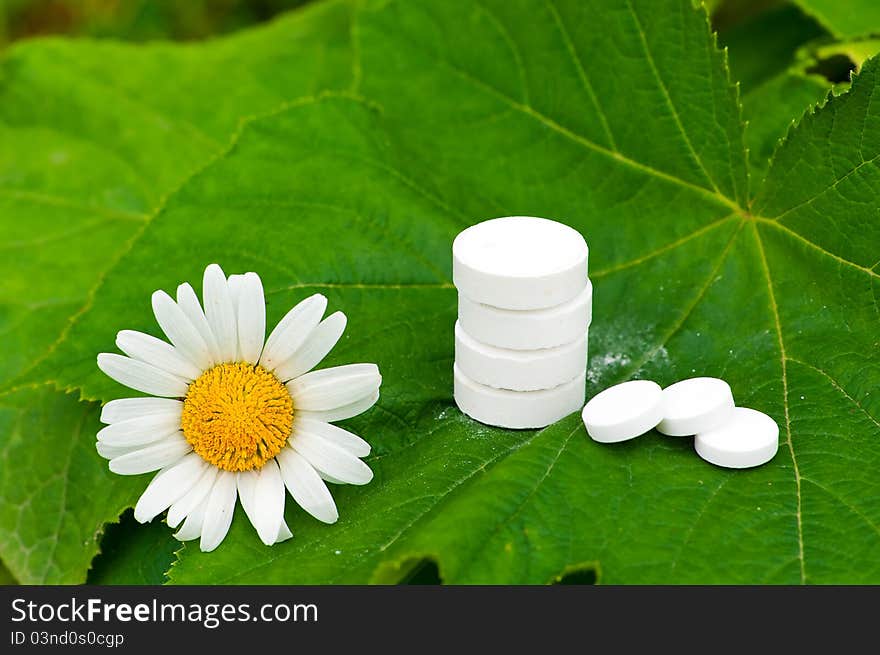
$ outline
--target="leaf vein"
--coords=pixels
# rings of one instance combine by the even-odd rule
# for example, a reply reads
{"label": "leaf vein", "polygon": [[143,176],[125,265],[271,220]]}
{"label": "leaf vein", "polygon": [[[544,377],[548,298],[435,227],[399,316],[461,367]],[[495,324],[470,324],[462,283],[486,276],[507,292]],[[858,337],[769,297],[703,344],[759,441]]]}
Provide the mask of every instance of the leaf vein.
{"label": "leaf vein", "polygon": [[630,0],[625,1],[633,18],[639,37],[640,43],[645,54],[648,65],[662,93],[665,103],[670,111],[677,128],[683,139],[693,159],[717,195],[723,195],[697,153],[691,141],[668,91],[668,87],[660,74],[647,41],[645,30],[637,13]]}
{"label": "leaf vein", "polygon": [[670,568],[670,572],[674,571],[680,559],[683,552],[693,536],[696,526],[706,513],[709,507],[715,499],[723,487],[730,481],[731,477],[728,476],[723,478],[714,490],[704,502],[690,526],[676,554],[673,558]]}
{"label": "leaf vein", "polygon": [[617,151],[611,150],[560,124],[531,106],[517,101],[498,89],[449,61],[441,58],[439,63],[463,79],[489,93],[519,112],[531,118],[542,125],[581,146],[649,176],[677,185],[722,204],[736,211],[742,211],[741,207],[733,200],[717,191],[687,181],[674,175],[664,172],[630,158]]}
{"label": "leaf vein", "polygon": [[[86,71],[77,66],[77,61],[75,57],[68,57],[63,60],[64,65],[55,68],[68,73],[72,69],[76,69],[80,74],[77,81],[81,83],[87,81],[96,87],[103,89],[107,96],[114,97],[124,101],[131,106],[139,109],[155,119],[167,124],[176,124],[187,130],[192,136],[201,141],[210,148],[217,149],[222,148],[222,144],[192,123],[180,118],[174,119],[160,111],[140,98],[124,91],[121,85],[109,83],[96,77],[92,72]],[[45,61],[56,62],[55,57]]]}
{"label": "leaf vein", "polygon": [[6,188],[1,188],[0,196],[22,201],[68,209],[73,209],[87,213],[94,213],[112,220],[124,220],[140,222],[147,220],[149,214],[78,203],[65,198],[32,191]]}
{"label": "leaf vein", "polygon": [[826,256],[831,258],[846,266],[854,268],[876,278],[880,278],[880,274],[869,268],[846,259],[823,248],[814,242],[805,237],[791,228],[774,220],[761,217],[753,217],[753,220],[759,223],[770,226],[784,233]]}
{"label": "leaf vein", "polygon": [[683,327],[710,288],[745,222],[741,221],[737,229],[730,238],[722,251],[703,284],[691,302],[680,317],[663,336],[658,344],[652,348],[629,369],[622,379],[627,379],[637,372],[658,353],[661,348]]}
{"label": "leaf vein", "polygon": [[[492,531],[480,540],[478,544],[470,550],[475,554],[479,551],[487,544],[502,530],[504,526],[509,525],[522,510],[543,484],[553,470],[573,437],[579,430],[581,426],[580,421],[577,421],[575,427],[571,430],[563,441],[544,472],[535,482],[521,501],[516,507],[513,512],[503,519],[498,521]],[[475,556],[468,559],[468,565],[458,573],[461,574],[464,570],[468,570],[467,566],[473,567],[476,561]]]}
{"label": "leaf vein", "polygon": [[59,503],[58,519],[54,531],[51,544],[51,550],[46,560],[46,564],[40,580],[44,583],[47,578],[49,571],[54,563],[54,558],[57,551],[58,544],[58,540],[64,520],[70,479],[69,473],[74,451],[82,434],[83,427],[90,411],[91,407],[86,407],[82,409],[80,420],[75,427],[71,435],[69,442],[70,446],[67,452],[63,472],[59,474],[62,476],[63,482]]}
{"label": "leaf vein", "polygon": [[451,289],[455,288],[452,282],[400,284],[372,283],[335,283],[313,282],[301,282],[266,291],[267,295],[278,293],[285,291],[306,288],[341,289],[362,289],[367,290],[371,289],[384,290],[429,289]]}
{"label": "leaf vein", "polygon": [[830,191],[835,189],[843,182],[866,166],[875,164],[880,157],[879,153],[868,160],[864,160],[837,179],[831,184],[827,186],[819,192],[788,209],[774,216],[766,217],[766,220],[771,221],[780,222],[788,215],[806,206],[810,205]]}
{"label": "leaf vein", "polygon": [[814,371],[827,379],[835,389],[847,398],[851,402],[875,425],[880,429],[880,421],[876,418],[856,399],[845,390],[836,379],[833,378],[829,373],[822,369],[809,363],[799,359],[788,357],[788,361],[801,365]]}
{"label": "leaf vein", "polygon": [[589,274],[592,279],[598,279],[617,272],[636,266],[666,253],[673,251],[681,246],[714,230],[728,222],[738,215],[733,213],[704,226],[674,241],[664,245],[648,253],[622,263],[613,265]]}
{"label": "leaf vein", "polygon": [[496,15],[486,6],[481,2],[476,2],[476,5],[479,9],[495,27],[498,32],[507,44],[514,61],[519,79],[523,101],[526,105],[530,103],[530,94],[524,64],[519,48],[506,27]]}
{"label": "leaf vein", "polygon": [[553,0],[545,0],[545,3],[557,26],[572,62],[577,70],[582,84],[596,110],[601,124],[613,151],[620,152],[610,127],[605,110],[600,104],[582,60],[572,40],[569,32]]}
{"label": "leaf vein", "polygon": [[802,501],[801,476],[792,440],[787,369],[787,358],[778,307],[776,301],[769,267],[757,223],[753,222],[752,226],[758,248],[759,260],[766,278],[769,300],[769,304],[778,339],[778,346],[780,350],[783,402],[787,438],[786,442],[792,462],[795,477],[796,499],[796,513],[798,556],[800,564],[800,577],[802,585],[806,583],[806,578],[802,513]]}
{"label": "leaf vein", "polygon": [[804,477],[803,480],[811,484],[825,493],[834,500],[835,500],[873,529],[873,530],[880,537],[880,527],[856,507],[851,504],[838,494],[816,481],[810,478]]}

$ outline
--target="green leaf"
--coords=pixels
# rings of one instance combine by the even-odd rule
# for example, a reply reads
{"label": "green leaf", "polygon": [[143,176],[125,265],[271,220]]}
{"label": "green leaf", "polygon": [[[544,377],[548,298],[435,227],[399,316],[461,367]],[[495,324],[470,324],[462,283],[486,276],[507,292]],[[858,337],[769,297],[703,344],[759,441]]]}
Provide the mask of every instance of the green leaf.
{"label": "green leaf", "polygon": [[817,254],[838,257],[837,262],[865,275],[864,283],[871,289],[874,283],[874,268],[878,259],[877,245],[880,241],[880,223],[876,222],[877,160],[880,156],[880,115],[872,102],[880,60],[871,60],[863,69],[851,91],[830,100],[823,110],[807,115],[776,153],[764,186],[753,204],[755,212],[774,221],[777,231],[793,231],[817,244]]}
{"label": "green leaf", "polygon": [[184,546],[171,536],[171,530],[164,522],[158,521],[145,525],[140,524],[134,519],[133,512],[127,510],[119,519],[119,523],[109,525],[101,541],[101,552],[94,560],[87,579],[88,584],[115,585],[159,585],[165,581],[165,573],[170,567],[175,559],[175,552]]}
{"label": "green leaf", "polygon": [[120,43],[48,40],[26,43],[6,51],[0,63],[0,221],[4,235],[0,260],[0,331],[7,345],[0,366],[0,386],[17,377],[46,355],[71,317],[88,305],[88,294],[170,192],[227,146],[242,117],[273,110],[287,100],[328,88],[343,88],[351,84],[350,4],[330,3],[293,15],[262,29],[202,45],[181,47],[165,45],[133,46]]}
{"label": "green leaf", "polygon": [[0,564],[0,585],[13,585],[17,584],[17,581],[11,573],[1,561]]}
{"label": "green leaf", "polygon": [[732,78],[739,81],[742,94],[743,116],[748,126],[746,133],[753,187],[759,187],[777,145],[785,136],[792,124],[797,122],[807,110],[821,102],[832,88],[832,83],[818,73],[814,49],[832,46],[815,46],[829,41],[829,35],[816,21],[793,5],[783,4],[758,13],[742,23],[719,33],[719,41],[728,51]]}
{"label": "green leaf", "polygon": [[760,182],[768,169],[773,154],[792,126],[797,123],[804,114],[824,100],[831,91],[831,85],[825,78],[796,71],[787,71],[746,92],[743,97],[743,118],[749,123],[746,131],[751,172],[753,180]]}
{"label": "green leaf", "polygon": [[82,583],[98,546],[105,524],[116,520],[121,511],[129,505],[145,482],[143,478],[126,478],[112,474],[96,455],[94,448],[94,435],[99,426],[96,405],[78,402],[74,397],[45,388],[24,390],[0,396],[0,458],[3,474],[0,478],[0,557],[21,584],[39,584]]}
{"label": "green leaf", "polygon": [[834,0],[794,0],[794,2],[836,36],[846,38],[866,36],[880,33],[880,6],[872,0],[850,0],[846,2],[838,2]]}
{"label": "green leaf", "polygon": [[[318,290],[349,315],[348,332],[325,365],[375,360],[384,374],[382,397],[375,409],[346,423],[374,445],[370,486],[333,488],[342,516],[335,526],[319,524],[289,502],[286,516],[295,538],[267,549],[239,510],[226,541],[210,555],[186,546],[168,576],[173,583],[268,583],[391,582],[408,578],[428,560],[447,583],[547,583],[576,573],[610,583],[852,583],[880,581],[880,502],[874,477],[880,455],[877,269],[880,107],[870,99],[878,83],[878,62],[867,62],[850,90],[803,119],[779,150],[763,184],[753,176],[751,191],[737,96],[703,13],[686,0],[623,0],[610,10],[606,1],[443,3],[409,0],[370,3],[358,18],[359,91],[367,100],[336,94],[306,99],[245,125],[230,148],[173,194],[111,271],[48,362],[62,385],[79,386],[84,397],[105,400],[129,393],[96,372],[94,355],[111,347],[118,328],[157,331],[149,310],[149,292],[199,278],[206,263],[217,260],[228,271],[258,270],[267,289],[269,322],[278,320],[294,302]],[[781,426],[780,452],[770,464],[746,472],[714,468],[694,455],[690,440],[650,435],[614,447],[591,442],[576,414],[540,431],[507,431],[479,425],[458,412],[451,399],[452,328],[457,304],[450,273],[451,239],[466,224],[502,214],[536,214],[562,220],[582,231],[590,244],[595,296],[587,393],[635,376],[667,383],[696,374],[722,376],[730,382],[739,403],[770,413]]]}
{"label": "green leaf", "polygon": [[[765,174],[775,149],[793,124],[797,123],[803,115],[817,105],[823,102],[830,92],[841,93],[849,87],[850,68],[858,72],[865,61],[880,51],[880,40],[865,40],[821,45],[808,44],[798,51],[795,62],[791,67],[747,91],[743,96],[743,115],[748,124],[747,137],[752,176],[759,179]],[[731,50],[731,62],[737,61],[737,52]]]}
{"label": "green leaf", "polygon": [[742,23],[720,33],[719,40],[728,49],[732,76],[741,83],[743,115],[748,124],[746,134],[753,181],[760,181],[766,171],[773,153],[792,125],[801,119],[804,113],[823,101],[830,91],[841,92],[848,88],[850,68],[858,72],[865,61],[880,50],[880,41],[870,39],[836,42],[814,18],[804,13],[793,5],[783,4],[758,13]]}
{"label": "green leaf", "polygon": [[[353,66],[350,46],[351,4],[328,3],[285,18],[258,30],[200,45],[135,47],[118,43],[49,40],[26,43],[7,51],[0,63],[0,241],[0,331],[4,342],[0,368],[0,387],[17,388],[26,370],[29,382],[55,381],[55,369],[35,367],[54,347],[70,319],[90,305],[89,293],[161,206],[166,196],[228,146],[244,117],[273,110],[296,97],[351,84]],[[0,397],[0,404],[8,405],[6,429],[0,430],[0,452],[16,452],[31,443],[26,455],[33,468],[3,467],[3,486],[11,503],[0,522],[0,555],[22,582],[83,582],[103,524],[135,501],[144,481],[116,482],[93,452],[94,420],[83,426],[79,415],[93,409],[46,387],[32,394],[23,386],[20,392]],[[100,501],[84,495],[74,500],[96,504],[91,514],[68,510],[57,493],[74,479],[79,485],[102,484]],[[72,460],[55,461],[57,453],[70,451]],[[74,471],[95,472],[91,483]],[[44,484],[34,471],[44,472],[53,482]]]}

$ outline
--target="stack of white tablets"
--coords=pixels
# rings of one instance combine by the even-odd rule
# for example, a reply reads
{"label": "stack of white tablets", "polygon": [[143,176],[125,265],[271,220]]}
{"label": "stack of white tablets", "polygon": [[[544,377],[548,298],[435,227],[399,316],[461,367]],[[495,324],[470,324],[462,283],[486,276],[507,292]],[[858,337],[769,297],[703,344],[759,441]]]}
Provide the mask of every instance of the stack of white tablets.
{"label": "stack of white tablets", "polygon": [[466,414],[480,422],[501,427],[522,429],[544,427],[580,409],[584,402],[588,331],[592,308],[592,287],[588,278],[588,246],[579,232],[561,223],[534,217],[507,217],[486,221],[462,231],[453,243],[453,279],[459,293],[458,321],[455,326],[454,394],[457,405]]}
{"label": "stack of white tablets", "polygon": [[613,386],[594,396],[583,409],[582,417],[590,436],[597,442],[612,443],[632,439],[655,428],[663,434],[676,437],[695,435],[695,450],[706,461],[719,466],[731,468],[747,468],[761,465],[771,460],[777,452],[779,431],[776,423],[769,416],[752,409],[736,407],[730,387],[724,380],[708,377],[699,377],[678,382],[663,389],[653,381],[637,380]]}

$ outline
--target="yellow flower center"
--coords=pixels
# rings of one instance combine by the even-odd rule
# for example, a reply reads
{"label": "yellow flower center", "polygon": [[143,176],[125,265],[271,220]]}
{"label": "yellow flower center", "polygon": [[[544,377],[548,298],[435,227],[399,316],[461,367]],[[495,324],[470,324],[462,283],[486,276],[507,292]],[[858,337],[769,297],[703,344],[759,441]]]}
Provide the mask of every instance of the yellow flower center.
{"label": "yellow flower center", "polygon": [[190,385],[183,405],[182,418],[183,433],[195,452],[208,462],[221,469],[234,472],[260,468],[281,451],[290,436],[293,420],[293,403],[287,388],[271,373],[260,366],[243,363],[228,363],[218,365],[206,371]]}

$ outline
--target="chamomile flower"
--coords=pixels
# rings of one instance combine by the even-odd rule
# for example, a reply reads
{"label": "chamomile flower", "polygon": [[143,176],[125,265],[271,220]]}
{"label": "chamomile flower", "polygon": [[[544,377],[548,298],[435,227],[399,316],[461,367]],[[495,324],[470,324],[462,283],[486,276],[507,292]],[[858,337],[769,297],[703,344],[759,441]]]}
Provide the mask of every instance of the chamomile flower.
{"label": "chamomile flower", "polygon": [[125,355],[100,353],[97,366],[115,381],[151,396],[112,400],[103,407],[101,421],[108,425],[98,432],[96,448],[113,472],[127,476],[158,471],[137,502],[134,515],[139,522],[148,522],[168,509],[167,521],[181,541],[199,538],[201,551],[216,549],[228,532],[238,499],[262,542],[270,546],[293,536],[284,520],[285,488],[304,510],[326,524],[338,519],[337,507],[325,482],[364,485],[372,479],[372,471],[361,459],[371,452],[367,441],[331,423],[358,415],[375,405],[382,379],[375,364],[354,364],[312,371],[338,342],[346,325],[346,316],[339,311],[322,320],[328,300],[318,293],[295,305],[265,339],[265,301],[261,279],[254,272],[226,277],[219,265],[209,265],[203,274],[203,307],[189,283],[179,285],[176,300],[161,290],[152,294],[153,313],[170,343],[130,329],[118,332],[116,344]]}

